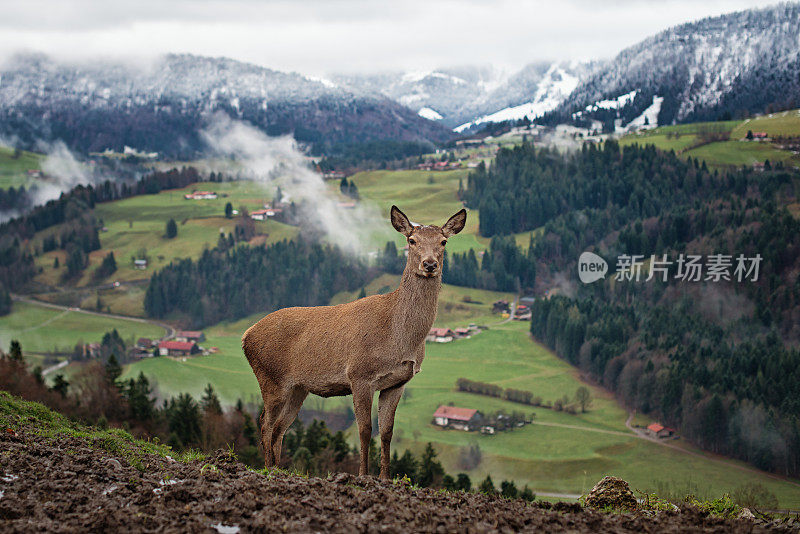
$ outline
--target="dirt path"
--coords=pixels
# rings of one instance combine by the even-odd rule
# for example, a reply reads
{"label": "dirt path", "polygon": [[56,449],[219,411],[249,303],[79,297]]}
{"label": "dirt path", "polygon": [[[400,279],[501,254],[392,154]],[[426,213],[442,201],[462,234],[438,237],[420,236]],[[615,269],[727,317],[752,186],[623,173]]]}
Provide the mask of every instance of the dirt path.
{"label": "dirt path", "polygon": [[53,321],[69,312],[79,313],[120,320],[124,320],[153,325],[161,328],[165,330],[165,335],[159,339],[164,340],[173,338],[176,333],[175,329],[170,325],[153,320],[116,314],[107,313],[82,309],[77,307],[69,307],[46,302],[35,299],[22,295],[14,295],[11,296],[13,300],[33,305],[40,306],[63,311],[64,313],[52,318],[37,326],[29,329],[39,328]]}

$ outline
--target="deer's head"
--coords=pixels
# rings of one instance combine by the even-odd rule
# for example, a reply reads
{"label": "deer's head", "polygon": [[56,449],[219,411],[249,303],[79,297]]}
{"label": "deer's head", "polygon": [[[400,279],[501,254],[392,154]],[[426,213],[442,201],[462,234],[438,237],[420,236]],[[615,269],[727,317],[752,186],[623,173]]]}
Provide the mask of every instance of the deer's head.
{"label": "deer's head", "polygon": [[406,215],[395,206],[392,206],[390,216],[392,224],[396,230],[406,236],[408,245],[408,265],[416,275],[428,278],[436,277],[441,275],[445,246],[449,237],[458,233],[464,228],[466,220],[466,210],[462,209],[454,215],[442,226],[432,226],[412,225]]}

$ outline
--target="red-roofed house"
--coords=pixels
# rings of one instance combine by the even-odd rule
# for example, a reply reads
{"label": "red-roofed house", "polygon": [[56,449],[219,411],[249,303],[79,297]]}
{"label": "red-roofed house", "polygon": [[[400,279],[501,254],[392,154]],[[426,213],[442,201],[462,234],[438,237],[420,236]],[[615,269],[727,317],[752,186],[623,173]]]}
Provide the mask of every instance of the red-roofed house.
{"label": "red-roofed house", "polygon": [[765,132],[753,132],[753,138],[756,139],[768,139],[768,134]]}
{"label": "red-roofed house", "polygon": [[481,415],[479,411],[475,409],[462,408],[450,406],[440,405],[433,415],[433,424],[444,427],[448,427],[467,431],[478,425]]}
{"label": "red-roofed house", "polygon": [[175,341],[190,341],[198,343],[205,341],[205,337],[202,331],[180,331],[176,334]]}
{"label": "red-roofed house", "polygon": [[447,328],[431,328],[428,335],[426,337],[426,341],[431,342],[437,342],[441,343],[448,342],[452,341],[456,334],[451,329]]}
{"label": "red-roofed house", "polygon": [[674,436],[676,432],[673,428],[666,427],[658,423],[651,423],[647,428],[650,434],[656,437],[662,438],[666,438]]}
{"label": "red-roofed house", "polygon": [[159,344],[159,354],[162,356],[185,356],[198,353],[200,352],[199,348],[195,342],[191,341],[161,341]]}

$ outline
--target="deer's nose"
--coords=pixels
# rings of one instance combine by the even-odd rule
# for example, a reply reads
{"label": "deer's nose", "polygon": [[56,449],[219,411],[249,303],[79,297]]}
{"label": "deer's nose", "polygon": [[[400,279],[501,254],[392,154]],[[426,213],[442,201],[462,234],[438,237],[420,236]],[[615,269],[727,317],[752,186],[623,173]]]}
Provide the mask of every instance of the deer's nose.
{"label": "deer's nose", "polygon": [[437,268],[439,263],[435,260],[424,260],[422,263],[423,267],[426,272],[434,272]]}

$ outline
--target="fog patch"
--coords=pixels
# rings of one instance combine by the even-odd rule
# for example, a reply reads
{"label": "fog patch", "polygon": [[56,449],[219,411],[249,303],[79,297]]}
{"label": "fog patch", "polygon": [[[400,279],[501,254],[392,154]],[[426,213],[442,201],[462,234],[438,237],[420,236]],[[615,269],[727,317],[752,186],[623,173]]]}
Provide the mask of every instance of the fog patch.
{"label": "fog patch", "polygon": [[[337,194],[328,187],[320,174],[314,171],[291,136],[270,137],[251,125],[233,120],[224,114],[218,113],[201,133],[213,156],[234,160],[233,169],[243,170],[266,189],[272,192],[280,186],[283,202],[294,202],[305,227],[321,232],[333,243],[349,251],[359,253],[367,252],[374,229],[381,219],[376,209],[358,201],[354,207],[345,207]],[[220,167],[225,166],[221,161],[214,165]],[[228,170],[219,167],[218,171]]]}

